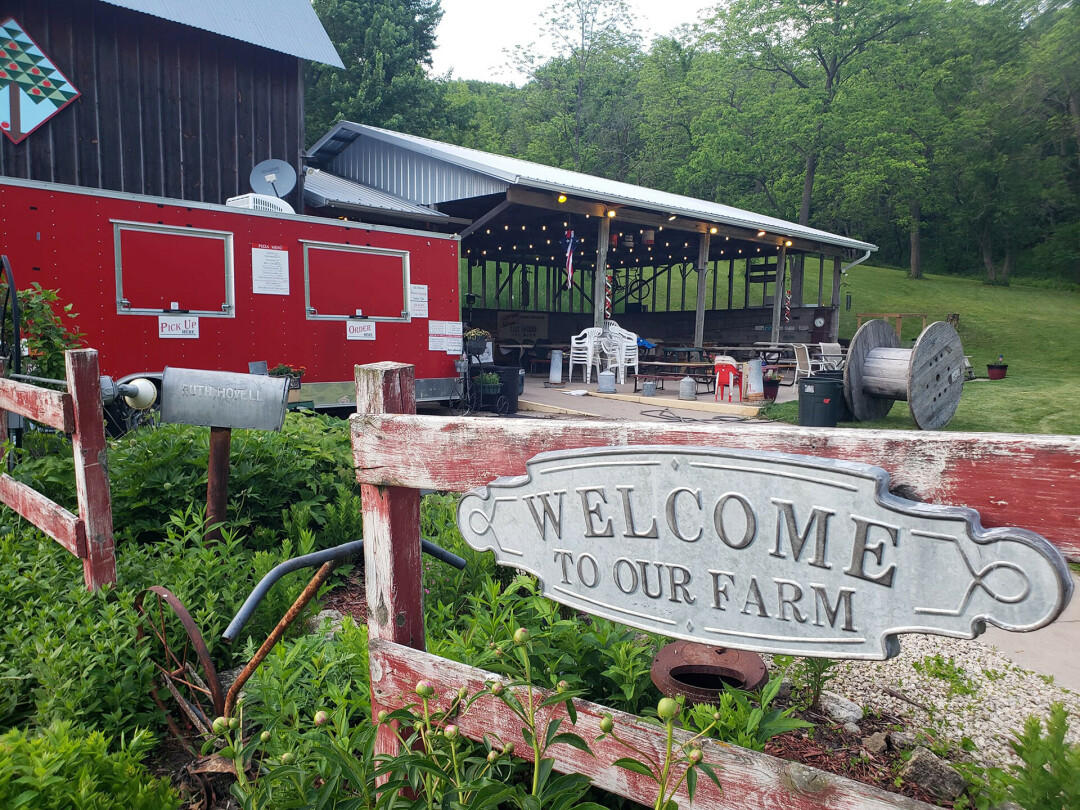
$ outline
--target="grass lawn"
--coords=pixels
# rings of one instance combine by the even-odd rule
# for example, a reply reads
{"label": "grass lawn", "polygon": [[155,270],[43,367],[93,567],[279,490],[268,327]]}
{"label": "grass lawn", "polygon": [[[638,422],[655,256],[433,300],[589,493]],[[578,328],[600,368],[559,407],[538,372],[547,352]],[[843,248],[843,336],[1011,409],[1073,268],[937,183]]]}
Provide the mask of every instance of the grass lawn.
{"label": "grass lawn", "polygon": [[[958,411],[945,430],[957,431],[1080,434],[1080,293],[1024,286],[992,287],[975,280],[946,276],[931,276],[919,281],[909,279],[904,271],[859,265],[851,270],[841,285],[841,303],[847,293],[853,297],[851,310],[841,309],[841,338],[854,336],[857,312],[927,313],[928,323],[945,319],[948,313],[960,313],[959,332],[965,354],[970,355],[978,380],[966,382]],[[847,425],[872,428],[916,429],[905,402],[898,402],[884,420]],[[999,354],[1009,366],[1005,380],[987,381],[986,363],[996,362]],[[795,402],[769,408],[769,417],[797,423]],[[903,345],[910,346],[921,330],[921,320],[904,321]]]}

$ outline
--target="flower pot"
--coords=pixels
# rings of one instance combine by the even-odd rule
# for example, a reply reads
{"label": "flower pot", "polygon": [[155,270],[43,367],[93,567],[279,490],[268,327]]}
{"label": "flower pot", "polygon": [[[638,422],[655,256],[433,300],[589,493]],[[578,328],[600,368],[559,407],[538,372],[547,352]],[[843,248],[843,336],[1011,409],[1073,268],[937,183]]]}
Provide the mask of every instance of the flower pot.
{"label": "flower pot", "polygon": [[478,383],[477,386],[481,394],[485,396],[497,396],[501,390],[501,383]]}
{"label": "flower pot", "polygon": [[763,379],[763,394],[765,399],[775,401],[778,395],[780,380],[775,380]]}
{"label": "flower pot", "polygon": [[1007,364],[987,364],[988,379],[993,380],[1005,379],[1006,373],[1008,366]]}
{"label": "flower pot", "polygon": [[469,338],[465,340],[466,355],[475,356],[479,356],[485,354],[488,338]]}

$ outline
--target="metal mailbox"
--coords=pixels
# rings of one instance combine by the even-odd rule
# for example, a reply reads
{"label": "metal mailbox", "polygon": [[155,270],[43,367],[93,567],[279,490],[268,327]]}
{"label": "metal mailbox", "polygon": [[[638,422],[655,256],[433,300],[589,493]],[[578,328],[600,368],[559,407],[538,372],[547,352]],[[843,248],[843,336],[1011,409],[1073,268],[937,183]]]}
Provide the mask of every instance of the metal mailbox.
{"label": "metal mailbox", "polygon": [[279,431],[284,423],[289,378],[206,370],[166,367],[162,381],[161,420],[165,422],[202,426]]}

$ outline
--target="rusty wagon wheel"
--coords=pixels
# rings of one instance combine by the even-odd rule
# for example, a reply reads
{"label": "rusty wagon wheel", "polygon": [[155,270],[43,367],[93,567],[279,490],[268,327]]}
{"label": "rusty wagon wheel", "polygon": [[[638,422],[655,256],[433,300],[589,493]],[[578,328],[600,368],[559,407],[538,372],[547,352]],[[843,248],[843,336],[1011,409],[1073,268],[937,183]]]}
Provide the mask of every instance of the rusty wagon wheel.
{"label": "rusty wagon wheel", "polygon": [[150,658],[156,670],[150,694],[165,714],[171,732],[182,742],[191,747],[194,741],[210,734],[213,720],[224,713],[224,696],[218,676],[205,643],[190,615],[180,600],[168,588],[153,586],[138,594],[135,606],[141,618],[137,632],[137,642],[149,644],[151,651]]}

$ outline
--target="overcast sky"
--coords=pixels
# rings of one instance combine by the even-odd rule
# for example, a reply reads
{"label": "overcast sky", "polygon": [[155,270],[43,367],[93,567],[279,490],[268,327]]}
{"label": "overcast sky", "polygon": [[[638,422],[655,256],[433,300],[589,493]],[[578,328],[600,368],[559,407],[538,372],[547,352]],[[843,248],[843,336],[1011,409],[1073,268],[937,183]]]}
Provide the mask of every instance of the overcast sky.
{"label": "overcast sky", "polygon": [[[542,19],[552,0],[441,0],[443,18],[437,30],[437,46],[433,53],[434,73],[441,75],[452,69],[454,79],[475,79],[520,84],[523,78],[506,67],[509,58],[503,51],[534,42],[541,43]],[[628,4],[635,13],[647,44],[654,36],[667,34],[680,25],[697,21],[703,8],[715,7],[717,0],[628,0]]]}

